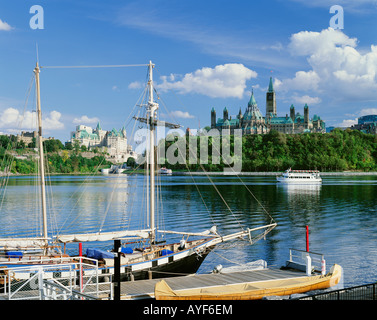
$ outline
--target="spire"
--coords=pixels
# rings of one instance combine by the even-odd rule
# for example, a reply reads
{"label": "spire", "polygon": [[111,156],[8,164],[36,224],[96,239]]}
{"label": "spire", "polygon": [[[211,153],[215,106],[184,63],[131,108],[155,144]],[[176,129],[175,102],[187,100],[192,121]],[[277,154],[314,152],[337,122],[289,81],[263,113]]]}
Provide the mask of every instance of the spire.
{"label": "spire", "polygon": [[274,92],[273,86],[272,77],[270,77],[269,88],[268,87],[268,92]]}
{"label": "spire", "polygon": [[256,106],[257,104],[253,94],[253,90],[252,88],[252,93],[249,101],[248,106]]}

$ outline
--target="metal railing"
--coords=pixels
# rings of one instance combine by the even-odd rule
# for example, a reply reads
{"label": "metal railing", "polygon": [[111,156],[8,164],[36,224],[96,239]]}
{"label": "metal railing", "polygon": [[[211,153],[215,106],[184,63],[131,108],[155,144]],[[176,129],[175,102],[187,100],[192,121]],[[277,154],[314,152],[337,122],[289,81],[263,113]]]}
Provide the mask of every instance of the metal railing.
{"label": "metal railing", "polygon": [[0,279],[2,297],[9,300],[47,300],[52,299],[56,300],[89,299],[112,299],[113,295],[113,291],[111,283],[112,279],[111,274],[101,275],[98,271],[98,264],[97,260],[90,261],[86,258],[84,258],[93,264],[83,262],[81,257],[77,257],[78,262],[68,263],[39,264],[23,266],[19,265],[2,266],[1,270]]}
{"label": "metal railing", "polygon": [[315,294],[311,294],[306,296],[296,298],[295,300],[377,300],[377,283],[373,283],[371,284],[363,285],[347,288],[320,293]]}
{"label": "metal railing", "polygon": [[[300,268],[301,265],[303,269],[303,271],[308,271],[307,269],[309,266],[310,270],[310,274],[312,271],[318,272],[322,272],[320,273],[325,274],[326,270],[326,263],[323,254],[316,253],[308,251],[300,250],[291,248],[290,250],[289,248],[289,263],[294,264],[295,268]],[[310,264],[308,267],[308,258],[310,258]]]}

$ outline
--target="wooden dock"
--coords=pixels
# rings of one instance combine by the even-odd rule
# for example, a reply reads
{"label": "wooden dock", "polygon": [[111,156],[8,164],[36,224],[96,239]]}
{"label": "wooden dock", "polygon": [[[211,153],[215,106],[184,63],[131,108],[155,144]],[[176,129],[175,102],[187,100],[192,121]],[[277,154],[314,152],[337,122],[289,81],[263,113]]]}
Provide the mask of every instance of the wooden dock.
{"label": "wooden dock", "polygon": [[[197,274],[193,275],[167,278],[163,278],[173,290],[179,290],[195,288],[202,288],[221,285],[263,281],[284,279],[304,277],[306,276],[305,272],[267,268],[262,270],[244,271],[228,273]],[[151,279],[149,280],[143,280],[123,282],[121,284],[121,300],[154,299],[154,288],[156,283],[162,279]]]}

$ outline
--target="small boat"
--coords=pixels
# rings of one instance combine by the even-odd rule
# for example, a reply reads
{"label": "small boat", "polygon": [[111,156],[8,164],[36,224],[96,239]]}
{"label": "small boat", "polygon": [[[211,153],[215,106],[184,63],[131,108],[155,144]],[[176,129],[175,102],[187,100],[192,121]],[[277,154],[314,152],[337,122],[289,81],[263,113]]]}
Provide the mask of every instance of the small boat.
{"label": "small boat", "polygon": [[225,285],[213,286],[202,288],[179,290],[173,291],[164,280],[159,281],[155,286],[155,299],[158,300],[258,300],[268,296],[281,296],[308,292],[314,290],[326,289],[334,286],[338,284],[341,278],[342,271],[340,265],[334,264],[327,275],[308,276],[293,278],[262,281],[258,281]]}
{"label": "small boat", "polygon": [[320,172],[317,170],[293,170],[290,168],[284,172],[281,176],[277,176],[276,178],[278,182],[289,183],[320,183],[322,182],[322,178],[320,176]]}
{"label": "small boat", "polygon": [[170,169],[165,168],[167,167],[162,167],[161,169],[160,167],[159,174],[172,174],[172,170]]}

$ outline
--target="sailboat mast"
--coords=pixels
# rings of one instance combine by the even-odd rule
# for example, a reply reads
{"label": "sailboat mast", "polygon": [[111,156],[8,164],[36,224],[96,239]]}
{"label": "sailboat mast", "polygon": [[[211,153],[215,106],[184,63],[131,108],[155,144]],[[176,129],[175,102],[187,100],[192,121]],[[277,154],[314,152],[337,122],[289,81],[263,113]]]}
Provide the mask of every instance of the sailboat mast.
{"label": "sailboat mast", "polygon": [[149,90],[149,96],[148,107],[149,115],[150,137],[150,144],[149,148],[150,150],[149,154],[150,178],[150,217],[151,239],[152,244],[155,239],[155,171],[154,148],[154,123],[155,113],[158,108],[158,104],[153,101],[153,65],[150,60],[149,67],[149,78],[148,82]]}
{"label": "sailboat mast", "polygon": [[40,86],[39,77],[40,69],[37,62],[34,70],[36,82],[37,107],[38,127],[38,147],[40,159],[39,164],[40,168],[40,174],[41,194],[43,226],[43,236],[46,240],[46,246],[47,244],[47,236],[48,238],[47,230],[47,226],[46,203],[45,181],[44,172],[44,155],[43,151],[42,130],[42,117],[41,113],[40,94]]}

